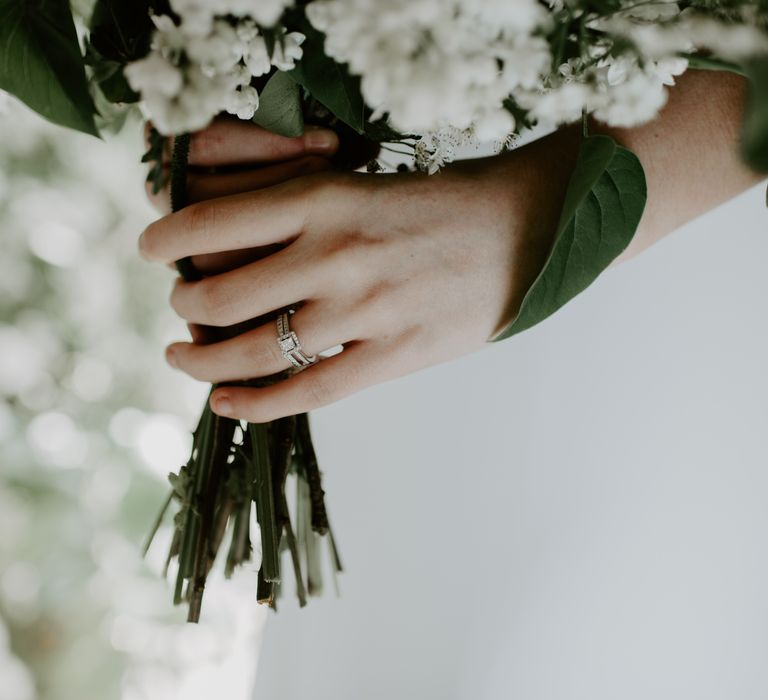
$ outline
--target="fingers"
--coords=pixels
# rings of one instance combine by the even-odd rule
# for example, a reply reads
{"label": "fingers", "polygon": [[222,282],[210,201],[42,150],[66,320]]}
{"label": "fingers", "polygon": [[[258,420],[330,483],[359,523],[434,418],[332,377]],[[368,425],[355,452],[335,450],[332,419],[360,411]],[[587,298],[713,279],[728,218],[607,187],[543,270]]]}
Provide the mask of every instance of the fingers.
{"label": "fingers", "polygon": [[[287,138],[272,133],[250,122],[223,117],[216,120],[206,129],[191,135],[189,160],[189,200],[195,202],[271,186],[289,179],[332,168],[330,159],[339,149],[339,137],[331,130],[307,125],[303,137]],[[150,203],[161,214],[170,213],[170,199],[168,185],[158,192],[154,192],[152,183],[147,181],[146,192]],[[170,166],[172,147],[171,139],[166,139],[162,157],[166,171]],[[210,168],[240,166],[240,172],[212,173]],[[145,146],[149,147],[150,123],[145,123]],[[243,171],[243,166],[265,164],[261,167]],[[273,161],[279,161],[273,165],[265,165]]]}
{"label": "fingers", "polygon": [[262,423],[286,416],[309,411],[334,402],[367,387],[391,378],[391,365],[387,348],[365,341],[348,344],[342,352],[319,362],[292,376],[269,387],[257,388],[225,387],[217,388],[211,395],[210,404],[213,411],[219,415],[241,419],[256,423]]}
{"label": "fingers", "polygon": [[332,169],[330,161],[318,156],[308,156],[267,167],[240,172],[211,175],[190,175],[188,181],[188,195],[191,203],[247,192],[252,190],[266,188],[299,177]]}
{"label": "fingers", "polygon": [[[188,343],[174,343],[167,348],[166,358],[171,365],[202,381],[214,383],[249,379],[271,375],[291,367],[292,363],[283,357],[277,342],[277,327],[274,321],[230,339],[207,345]],[[303,351],[308,356],[315,355],[336,346],[353,340],[356,335],[350,317],[327,305],[311,302],[302,307],[290,317],[290,326],[300,339]]]}
{"label": "fingers", "polygon": [[233,325],[303,300],[311,299],[321,286],[325,269],[323,264],[301,265],[302,252],[291,245],[275,254],[231,271],[192,282],[185,282],[179,278],[171,296],[171,304],[175,311],[189,323],[220,327]]}
{"label": "fingers", "polygon": [[188,256],[241,249],[286,241],[302,232],[307,216],[312,188],[308,178],[300,178],[266,189],[224,197],[191,205],[176,213],[168,215],[149,225],[139,239],[140,252],[148,261],[171,262]]}
{"label": "fingers", "polygon": [[[192,134],[190,141],[189,165],[195,167],[214,167],[260,163],[292,159],[311,154],[329,157],[335,154],[339,147],[339,140],[334,131],[309,125],[305,129],[305,133],[301,136],[293,138],[283,137],[268,131],[250,122],[226,117],[222,117],[215,120],[205,129]],[[164,163],[169,163],[172,151],[171,139],[167,139],[163,157]],[[148,121],[145,125],[145,147],[149,147],[149,131],[152,125]]]}
{"label": "fingers", "polygon": [[223,118],[214,121],[209,127],[192,135],[190,141],[189,164],[193,166],[214,167],[227,165],[248,164],[292,159],[309,154],[332,156],[339,147],[339,139],[332,130],[319,128],[307,127],[303,136],[292,138],[280,136],[246,121]]}
{"label": "fingers", "polygon": [[[298,177],[331,170],[332,166],[330,161],[319,156],[307,156],[298,159],[245,171],[219,174],[210,174],[191,172],[188,176],[187,196],[190,203],[195,203],[215,198],[237,194],[273,186]],[[170,188],[168,184],[161,190],[155,194],[152,182],[147,182],[145,186],[147,196],[154,209],[164,215],[171,213]]]}

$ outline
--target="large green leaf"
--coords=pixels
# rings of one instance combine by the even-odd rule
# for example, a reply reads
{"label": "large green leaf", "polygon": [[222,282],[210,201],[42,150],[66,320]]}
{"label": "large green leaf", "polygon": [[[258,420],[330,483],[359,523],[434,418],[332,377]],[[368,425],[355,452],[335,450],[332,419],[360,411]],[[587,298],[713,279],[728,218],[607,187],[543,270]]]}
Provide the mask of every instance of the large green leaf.
{"label": "large green leaf", "polygon": [[742,149],[744,160],[754,169],[763,172],[768,172],[768,54],[747,61],[744,67],[744,71],[749,79],[748,98],[745,110],[742,134]]}
{"label": "large green leaf", "polygon": [[52,122],[96,135],[97,131],[94,121],[95,109],[87,85],[83,60],[68,2],[61,0],[0,0],[0,87],[16,96],[30,107]]}
{"label": "large green leaf", "polygon": [[366,121],[365,106],[360,89],[360,78],[349,73],[345,66],[325,55],[324,50],[325,35],[313,28],[309,22],[305,20],[301,23],[300,30],[307,36],[303,45],[305,59],[300,60],[294,69],[287,74],[334,114],[360,134],[365,130]]}
{"label": "large green leaf", "polygon": [[597,135],[584,138],[566,193],[553,247],[543,268],[524,298],[518,315],[493,341],[502,340],[531,327],[548,317],[590,285],[627,246],[633,237],[645,206],[647,191],[644,173],[640,162],[632,152],[618,145],[609,136]]}
{"label": "large green leaf", "polygon": [[260,95],[258,109],[254,115],[253,122],[266,129],[281,136],[294,137],[302,135],[304,127],[299,85],[283,71],[277,71],[269,80]]}

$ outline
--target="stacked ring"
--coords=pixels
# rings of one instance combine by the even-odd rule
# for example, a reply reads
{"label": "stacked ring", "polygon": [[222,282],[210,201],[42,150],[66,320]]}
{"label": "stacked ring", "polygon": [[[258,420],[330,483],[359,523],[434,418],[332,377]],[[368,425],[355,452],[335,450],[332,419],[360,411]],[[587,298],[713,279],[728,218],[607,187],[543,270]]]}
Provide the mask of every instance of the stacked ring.
{"label": "stacked ring", "polygon": [[295,311],[291,308],[290,310],[279,314],[277,318],[277,341],[283,357],[296,367],[305,367],[318,361],[316,355],[308,356],[303,352],[301,344],[295,332],[290,329],[289,316]]}

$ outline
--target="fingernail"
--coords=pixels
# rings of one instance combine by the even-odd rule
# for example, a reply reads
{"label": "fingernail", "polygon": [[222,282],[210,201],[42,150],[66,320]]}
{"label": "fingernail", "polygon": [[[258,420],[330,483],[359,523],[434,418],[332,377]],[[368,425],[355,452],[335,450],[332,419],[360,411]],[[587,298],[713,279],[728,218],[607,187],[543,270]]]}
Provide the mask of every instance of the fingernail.
{"label": "fingernail", "polygon": [[230,399],[225,395],[218,395],[214,400],[214,411],[218,414],[227,417],[232,416],[232,404]]}
{"label": "fingernail", "polygon": [[169,346],[166,350],[166,360],[171,367],[178,368],[178,364],[177,351],[175,347]]}
{"label": "fingernail", "polygon": [[319,152],[328,152],[335,151],[338,146],[338,136],[332,131],[324,129],[308,129],[303,136],[304,146],[308,151]]}

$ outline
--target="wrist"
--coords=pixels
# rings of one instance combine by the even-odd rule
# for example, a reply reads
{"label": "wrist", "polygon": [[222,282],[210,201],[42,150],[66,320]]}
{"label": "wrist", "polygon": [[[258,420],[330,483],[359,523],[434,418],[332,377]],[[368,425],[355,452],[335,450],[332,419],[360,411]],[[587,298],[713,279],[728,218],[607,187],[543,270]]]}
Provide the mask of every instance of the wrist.
{"label": "wrist", "polygon": [[577,159],[581,139],[580,126],[572,125],[560,129],[515,150],[498,156],[491,167],[492,178],[498,189],[498,196],[509,203],[508,216],[513,244],[507,264],[510,273],[510,286],[504,311],[491,337],[495,337],[517,316],[524,297],[543,268],[552,249],[567,187]]}

